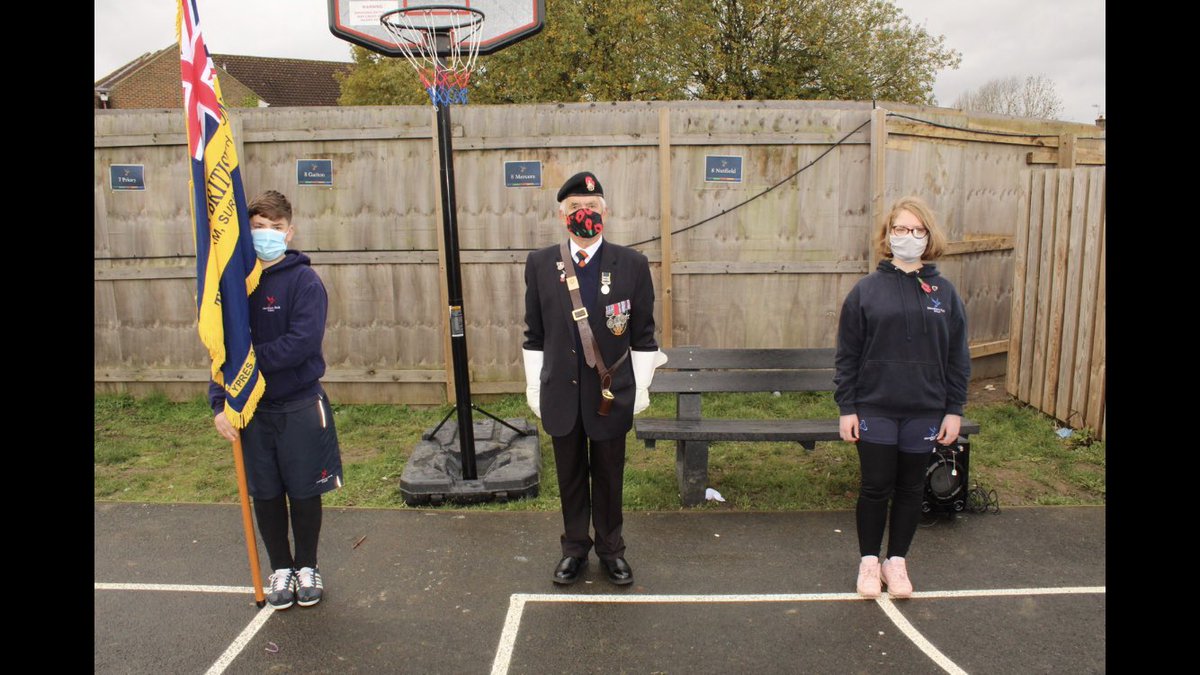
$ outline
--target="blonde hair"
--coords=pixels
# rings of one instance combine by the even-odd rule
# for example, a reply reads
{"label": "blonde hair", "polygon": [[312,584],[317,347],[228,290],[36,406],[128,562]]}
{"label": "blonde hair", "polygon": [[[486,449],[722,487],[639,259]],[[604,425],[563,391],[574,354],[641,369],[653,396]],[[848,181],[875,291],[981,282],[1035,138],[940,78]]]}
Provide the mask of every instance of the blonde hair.
{"label": "blonde hair", "polygon": [[892,227],[901,211],[908,211],[917,217],[928,231],[927,245],[920,259],[930,261],[939,258],[945,251],[947,240],[945,234],[938,223],[932,209],[919,197],[914,195],[900,198],[892,207],[887,217],[878,227],[874,241],[876,250],[882,258],[893,258],[889,242]]}

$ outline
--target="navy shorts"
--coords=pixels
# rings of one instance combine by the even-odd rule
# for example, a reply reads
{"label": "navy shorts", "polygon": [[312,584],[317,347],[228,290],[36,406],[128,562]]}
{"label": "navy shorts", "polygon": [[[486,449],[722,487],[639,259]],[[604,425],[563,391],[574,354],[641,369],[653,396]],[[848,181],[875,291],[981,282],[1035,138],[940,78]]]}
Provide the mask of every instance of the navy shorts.
{"label": "navy shorts", "polygon": [[882,445],[897,445],[902,452],[917,453],[927,453],[932,451],[937,443],[935,439],[941,427],[942,417],[927,417],[895,418],[872,416],[865,417],[859,416],[859,440]]}
{"label": "navy shorts", "polygon": [[333,415],[326,396],[322,392],[309,398],[277,404],[260,403],[250,422],[242,432],[242,443],[249,494],[256,499],[273,499],[285,493],[291,498],[304,499],[316,496],[343,485],[343,472]]}

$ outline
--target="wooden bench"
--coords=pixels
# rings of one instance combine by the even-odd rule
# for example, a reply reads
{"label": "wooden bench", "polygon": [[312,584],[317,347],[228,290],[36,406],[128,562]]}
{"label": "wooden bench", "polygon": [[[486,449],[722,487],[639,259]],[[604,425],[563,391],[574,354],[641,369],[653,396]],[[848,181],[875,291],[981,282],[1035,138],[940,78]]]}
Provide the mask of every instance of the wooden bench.
{"label": "wooden bench", "polygon": [[[708,482],[708,455],[710,443],[725,441],[780,441],[797,442],[808,451],[815,449],[815,441],[840,441],[839,419],[705,419],[702,414],[701,394],[720,392],[768,392],[833,391],[835,349],[713,349],[685,347],[664,350],[670,361],[657,371],[650,388],[652,394],[678,394],[676,419],[634,418],[636,436],[652,449],[658,439],[676,441],[676,473],[682,503],[689,506],[703,503]],[[960,432],[960,442],[966,443],[969,435],[979,432],[979,425],[964,417]]]}

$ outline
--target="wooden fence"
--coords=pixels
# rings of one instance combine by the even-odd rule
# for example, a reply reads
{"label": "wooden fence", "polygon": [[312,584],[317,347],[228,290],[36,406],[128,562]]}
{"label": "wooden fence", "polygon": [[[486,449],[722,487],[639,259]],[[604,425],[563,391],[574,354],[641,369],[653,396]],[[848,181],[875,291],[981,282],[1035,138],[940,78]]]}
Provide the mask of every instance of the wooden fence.
{"label": "wooden fence", "polygon": [[1073,428],[1088,427],[1105,439],[1105,298],[1105,168],[1032,171],[1022,177],[1026,187],[1017,242],[1010,339],[1006,391]]}
{"label": "wooden fence", "polygon": [[[1057,163],[1066,151],[1080,163],[1104,163],[1104,133],[1096,127],[963,113],[948,109],[856,102],[784,101],[455,106],[452,124],[464,301],[473,394],[523,391],[520,347],[523,340],[523,267],[528,251],[556,243],[563,236],[554,195],[564,178],[586,168],[600,176],[610,206],[605,237],[640,249],[652,260],[659,344],[741,348],[833,346],[842,297],[873,267],[870,233],[892,200],[913,192],[928,200],[946,226],[952,245],[939,267],[955,282],[968,308],[970,341],[979,374],[1002,374],[1009,345],[1014,266],[1013,247],[1029,198],[1020,174],[1031,166]],[[340,402],[444,403],[452,394],[434,118],[429,106],[230,109],[246,193],[279,188],[294,202],[297,246],[310,254],[331,295],[325,346],[329,395]],[[208,362],[195,330],[194,244],[187,187],[186,144],[181,110],[100,111],[95,116],[95,390],[161,391],[176,399],[203,392]],[[298,160],[331,159],[335,180],[327,187],[297,186]],[[541,187],[504,187],[505,161],[541,162]],[[113,164],[143,164],[146,190],[112,191],[108,173]],[[741,182],[705,181],[705,159],[716,155],[742,158]]]}

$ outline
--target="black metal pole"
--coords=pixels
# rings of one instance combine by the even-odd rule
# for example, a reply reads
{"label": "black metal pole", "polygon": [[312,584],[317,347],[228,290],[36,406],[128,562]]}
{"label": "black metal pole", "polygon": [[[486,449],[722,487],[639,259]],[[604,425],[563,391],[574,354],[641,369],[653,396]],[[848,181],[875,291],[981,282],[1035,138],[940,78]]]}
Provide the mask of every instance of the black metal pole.
{"label": "black metal pole", "polygon": [[[441,186],[441,196],[444,236],[447,255],[447,272],[450,324],[459,441],[464,481],[477,479],[474,445],[468,363],[459,256],[450,117],[450,105],[448,101],[437,104],[437,125]],[[440,79],[441,64],[436,62],[435,82]]]}

